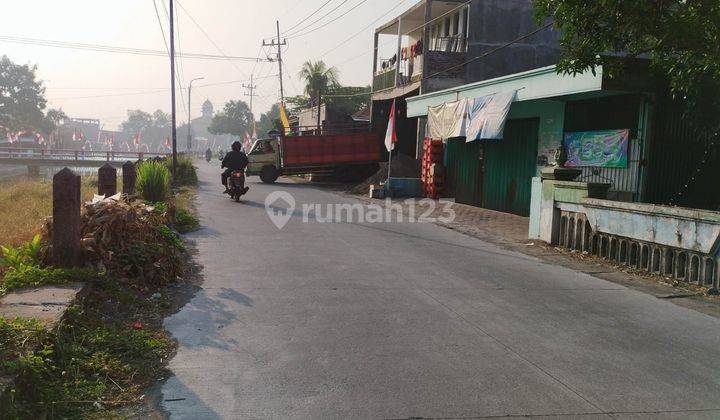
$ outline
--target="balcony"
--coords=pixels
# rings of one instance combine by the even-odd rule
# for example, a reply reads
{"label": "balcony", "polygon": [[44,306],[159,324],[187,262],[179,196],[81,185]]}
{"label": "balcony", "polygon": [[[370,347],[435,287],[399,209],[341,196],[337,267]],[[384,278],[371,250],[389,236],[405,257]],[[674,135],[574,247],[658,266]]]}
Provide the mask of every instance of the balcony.
{"label": "balcony", "polygon": [[394,67],[390,69],[386,69],[374,75],[373,82],[373,90],[374,92],[395,87],[396,70]]}

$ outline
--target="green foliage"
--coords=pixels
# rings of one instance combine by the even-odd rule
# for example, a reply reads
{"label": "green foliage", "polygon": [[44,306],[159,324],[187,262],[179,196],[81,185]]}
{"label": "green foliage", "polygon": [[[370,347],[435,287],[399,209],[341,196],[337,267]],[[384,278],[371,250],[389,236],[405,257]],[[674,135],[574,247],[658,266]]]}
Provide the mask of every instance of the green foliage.
{"label": "green foliage", "polygon": [[75,281],[87,281],[97,274],[92,270],[77,268],[46,268],[30,265],[21,264],[18,266],[9,268],[6,272],[3,279],[2,288],[6,292],[17,289],[29,287],[37,287],[47,285],[51,285],[62,284]]}
{"label": "green foliage", "polygon": [[179,250],[185,250],[184,244],[182,240],[178,235],[173,232],[171,228],[166,225],[160,225],[157,229],[163,237],[167,243]]}
{"label": "green foliage", "polygon": [[[99,283],[92,295],[81,304],[76,304],[69,309],[64,320],[54,332],[46,333],[36,321],[0,321],[0,339],[14,344],[9,348],[3,347],[0,357],[0,370],[6,373],[19,374],[19,379],[11,392],[7,411],[4,418],[46,418],[52,407],[51,418],[84,418],[103,409],[118,406],[138,398],[143,388],[151,384],[163,368],[163,364],[175,348],[173,341],[158,327],[152,327],[143,322],[139,328],[133,327],[138,317],[157,312],[161,303],[153,303],[111,282]],[[104,313],[113,313],[111,318],[99,316]]]}
{"label": "green foliage", "polygon": [[185,208],[178,207],[175,212],[175,216],[174,225],[178,232],[185,233],[196,230],[199,226],[199,222],[197,218]]}
{"label": "green foliage", "polygon": [[[196,168],[194,167],[192,159],[185,156],[178,156],[177,167],[176,173],[172,174],[172,178],[174,186],[192,186],[197,185],[198,181]],[[172,160],[168,158],[165,162],[169,170],[172,171]]]}
{"label": "green foliage", "polygon": [[4,246],[0,246],[0,251],[2,251],[2,255],[0,259],[0,265],[1,265],[11,268],[19,268],[26,265],[39,265],[40,253],[42,245],[40,235],[37,233],[31,241],[18,247]]}
{"label": "green foliage", "polygon": [[216,114],[213,118],[208,130],[210,133],[218,135],[229,134],[234,136],[241,137],[246,133],[251,133],[252,129],[253,117],[248,105],[243,100],[231,100],[225,104],[223,110]]}
{"label": "green foliage", "polygon": [[316,105],[318,96],[333,89],[339,85],[339,71],[334,67],[329,67],[321,60],[313,62],[306,60],[297,76],[305,82],[304,93],[311,98],[310,105]]}
{"label": "green foliage", "polygon": [[161,162],[149,161],[145,161],[140,164],[137,169],[136,189],[142,198],[147,201],[158,202],[164,201],[167,197],[169,185],[170,173],[165,164]]}
{"label": "green foliage", "polygon": [[[28,64],[20,65],[14,63],[6,56],[1,56],[0,61],[0,111],[0,126],[5,127],[14,132],[26,129],[42,130],[45,116],[42,111],[46,108],[45,89],[40,81],[36,79],[37,66],[33,66]],[[5,137],[4,129],[0,134]]]}
{"label": "green foliage", "polygon": [[623,65],[603,53],[619,53],[634,57],[648,57],[652,68],[660,79],[666,81],[674,98],[684,103],[687,114],[696,118],[696,122],[703,126],[714,126],[720,122],[720,2],[675,0],[658,1],[599,0],[590,2],[583,0],[534,0],[538,23],[551,19],[561,32],[560,43],[563,49],[561,60],[558,66],[559,71],[569,74],[574,74],[604,66],[604,71],[616,77],[622,77]]}
{"label": "green foliage", "polygon": [[280,121],[280,113],[278,104],[273,104],[271,108],[268,112],[261,114],[260,119],[257,125],[257,133],[260,138],[265,137],[269,131],[277,129],[278,130],[282,130],[282,124]]}

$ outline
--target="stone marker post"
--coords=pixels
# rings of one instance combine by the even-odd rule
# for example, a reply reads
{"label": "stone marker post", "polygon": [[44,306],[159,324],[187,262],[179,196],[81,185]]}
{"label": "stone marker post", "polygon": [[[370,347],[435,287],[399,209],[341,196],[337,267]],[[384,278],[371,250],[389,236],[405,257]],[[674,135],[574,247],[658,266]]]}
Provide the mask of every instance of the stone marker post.
{"label": "stone marker post", "polygon": [[135,193],[136,173],[136,167],[134,163],[130,161],[126,161],[122,166],[123,178],[123,193],[128,195],[132,195]]}
{"label": "stone marker post", "polygon": [[98,169],[98,194],[107,197],[115,195],[117,192],[117,170],[112,166],[108,163],[107,163]]}
{"label": "stone marker post", "polygon": [[68,168],[64,168],[53,177],[53,215],[52,232],[53,260],[55,265],[62,267],[70,267],[78,265],[80,261],[81,250],[80,245],[81,241],[80,220],[81,188],[81,178]]}

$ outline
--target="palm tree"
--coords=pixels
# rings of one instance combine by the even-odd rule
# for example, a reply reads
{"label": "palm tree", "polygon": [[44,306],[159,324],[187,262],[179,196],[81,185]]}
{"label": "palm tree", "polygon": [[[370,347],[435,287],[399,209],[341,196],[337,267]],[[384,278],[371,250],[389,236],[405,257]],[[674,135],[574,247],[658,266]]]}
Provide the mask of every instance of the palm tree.
{"label": "palm tree", "polygon": [[311,99],[311,104],[317,104],[320,94],[338,86],[339,72],[336,67],[329,67],[321,60],[314,62],[306,61],[303,65],[301,70],[297,76],[305,82],[305,87],[304,91]]}

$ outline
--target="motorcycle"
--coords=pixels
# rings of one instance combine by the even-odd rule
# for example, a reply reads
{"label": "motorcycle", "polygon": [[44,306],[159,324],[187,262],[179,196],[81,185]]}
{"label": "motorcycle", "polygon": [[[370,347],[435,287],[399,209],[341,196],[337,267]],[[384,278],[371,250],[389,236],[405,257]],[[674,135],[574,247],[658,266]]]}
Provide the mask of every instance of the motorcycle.
{"label": "motorcycle", "polygon": [[212,156],[210,153],[207,153],[205,157],[207,162],[211,162]]}
{"label": "motorcycle", "polygon": [[240,197],[248,192],[249,188],[245,186],[245,176],[244,171],[233,171],[228,179],[228,184],[229,194],[231,198],[237,202],[240,202]]}

